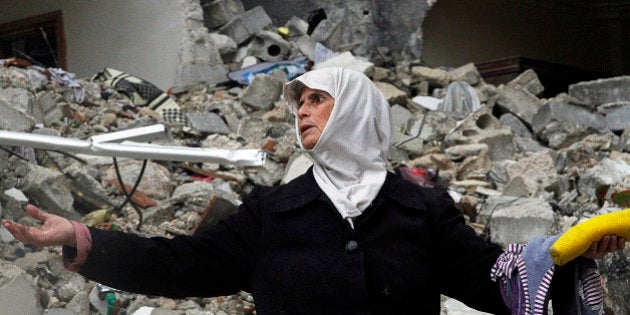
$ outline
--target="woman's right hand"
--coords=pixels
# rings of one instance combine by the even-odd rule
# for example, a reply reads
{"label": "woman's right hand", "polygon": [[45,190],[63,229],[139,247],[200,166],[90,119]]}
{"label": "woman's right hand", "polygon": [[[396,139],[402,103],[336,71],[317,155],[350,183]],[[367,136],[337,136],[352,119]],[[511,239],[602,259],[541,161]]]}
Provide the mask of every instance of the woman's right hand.
{"label": "woman's right hand", "polygon": [[70,221],[62,217],[44,212],[33,205],[26,205],[26,212],[32,217],[43,222],[43,225],[36,227],[30,227],[4,219],[2,221],[3,226],[17,239],[23,243],[30,244],[40,247],[47,246],[60,245],[76,247],[76,239],[74,229]]}

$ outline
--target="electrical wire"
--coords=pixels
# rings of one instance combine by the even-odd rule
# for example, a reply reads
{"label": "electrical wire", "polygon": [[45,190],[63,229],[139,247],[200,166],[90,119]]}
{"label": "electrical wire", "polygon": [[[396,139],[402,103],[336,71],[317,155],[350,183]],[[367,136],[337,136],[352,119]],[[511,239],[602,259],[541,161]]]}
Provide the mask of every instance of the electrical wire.
{"label": "electrical wire", "polygon": [[[144,161],[137,179],[134,185],[129,193],[127,191],[120,172],[117,161],[116,157],[113,157],[114,166],[118,181],[120,185],[122,191],[125,196],[125,201],[116,208],[115,212],[117,213],[121,212],[123,208],[131,199],[136,190],[140,183],[144,173],[148,160],[145,159]],[[136,229],[140,230],[142,224],[143,218],[142,211],[138,208],[139,207],[132,202],[130,203],[139,217],[139,221]]]}

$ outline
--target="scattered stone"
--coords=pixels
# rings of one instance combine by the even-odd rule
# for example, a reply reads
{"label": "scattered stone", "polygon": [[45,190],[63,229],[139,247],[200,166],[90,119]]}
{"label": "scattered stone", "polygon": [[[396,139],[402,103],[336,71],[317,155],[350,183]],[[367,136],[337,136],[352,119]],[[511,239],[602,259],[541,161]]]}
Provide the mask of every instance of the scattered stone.
{"label": "scattered stone", "polygon": [[[254,185],[279,185],[304,173],[313,164],[307,153],[298,147],[294,120],[279,94],[291,71],[275,70],[254,77],[247,86],[231,86],[227,81],[227,72],[264,61],[275,62],[306,54],[316,67],[342,66],[360,71],[371,77],[392,106],[393,142],[389,154],[391,170],[401,165],[439,169],[440,179],[449,184],[449,193],[477,233],[499,244],[527,242],[533,236],[562,232],[580,219],[600,214],[609,203],[608,194],[630,188],[630,138],[627,76],[574,84],[568,92],[543,100],[538,98],[544,89],[535,71],[527,70],[507,84],[497,87],[484,81],[472,62],[450,70],[426,67],[390,55],[387,46],[366,53],[374,44],[369,33],[375,29],[374,15],[357,4],[349,4],[347,9],[327,12],[330,16],[308,36],[308,23],[294,16],[282,29],[275,28],[261,6],[245,12],[242,3],[232,0],[184,1],[185,30],[176,77],[177,85],[168,91],[190,123],[190,128],[168,123],[169,138],[158,143],[207,148],[235,149],[252,148],[268,151],[265,167],[249,168],[211,163],[148,162],[137,192],[146,193],[154,203],[141,210],[144,224],[137,228],[138,214],[128,205],[110,217],[111,227],[148,236],[190,235],[203,226],[210,225],[232,212]],[[52,81],[36,69],[0,66],[0,129],[83,139],[99,134],[162,122],[164,118],[147,108],[135,108],[130,97],[92,80],[83,79],[85,102],[75,103],[72,89]],[[36,203],[48,210],[73,219],[98,207],[109,212],[125,198],[113,183],[117,183],[111,157],[85,156],[3,146],[0,155],[0,203],[1,215],[32,226],[40,223],[23,215],[26,202]],[[87,293],[96,284],[82,281],[63,269],[58,248],[36,249],[17,242],[0,226],[0,262],[10,266],[0,269],[0,311],[7,299],[18,299],[19,304],[11,303],[10,314],[38,313],[44,305],[49,314],[88,314],[92,311]],[[224,297],[175,300],[118,292],[126,315],[148,309],[150,314],[255,314],[255,303],[247,292]],[[617,267],[627,263],[607,260],[600,265],[607,278],[607,288],[615,297],[629,286],[611,280]],[[136,182],[143,162],[120,158],[121,175],[128,188]],[[442,310],[450,315],[471,311],[457,306],[455,301],[445,300]],[[418,53],[418,32],[412,36],[411,53]],[[610,191],[603,201],[595,197],[604,186]],[[100,201],[89,203],[83,192],[101,197]],[[19,270],[20,276],[4,277],[7,269]],[[619,299],[608,298],[606,304],[620,304]],[[29,274],[37,275],[36,283]]]}

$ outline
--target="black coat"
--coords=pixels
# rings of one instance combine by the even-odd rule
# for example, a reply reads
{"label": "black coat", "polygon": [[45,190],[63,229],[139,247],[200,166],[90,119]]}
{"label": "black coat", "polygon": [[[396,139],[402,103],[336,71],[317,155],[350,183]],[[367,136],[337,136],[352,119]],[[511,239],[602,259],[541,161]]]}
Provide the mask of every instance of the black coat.
{"label": "black coat", "polygon": [[93,242],[91,251],[79,273],[100,283],[130,292],[175,297],[229,295],[243,289],[253,294],[258,314],[296,313],[341,314],[388,313],[440,314],[440,292],[478,309],[495,313],[507,313],[497,284],[489,279],[490,270],[502,250],[483,241],[468,227],[446,191],[422,188],[390,173],[377,198],[355,221],[354,230],[344,221],[318,186],[310,171],[288,184],[274,188],[258,187],[248,196],[237,213],[198,236],[181,236],[173,238],[143,238],[127,234],[90,229]]}

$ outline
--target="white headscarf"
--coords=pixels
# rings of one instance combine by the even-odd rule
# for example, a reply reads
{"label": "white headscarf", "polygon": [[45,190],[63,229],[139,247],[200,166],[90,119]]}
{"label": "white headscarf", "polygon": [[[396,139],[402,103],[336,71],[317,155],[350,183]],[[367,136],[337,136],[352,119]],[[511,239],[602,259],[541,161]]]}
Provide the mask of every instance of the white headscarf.
{"label": "white headscarf", "polygon": [[[317,183],[322,190],[330,199],[344,219],[348,219],[352,225],[352,219],[358,216],[371,204],[385,181],[387,156],[391,140],[392,128],[390,117],[390,107],[384,96],[368,77],[358,71],[342,68],[324,68],[308,72],[284,85],[283,94],[293,112],[297,117],[297,106],[303,86],[328,92],[334,99],[334,105],[329,119],[317,143],[312,149],[307,151],[314,159],[314,176]],[[298,141],[303,148],[299,131],[299,123],[296,116],[296,130]]]}

